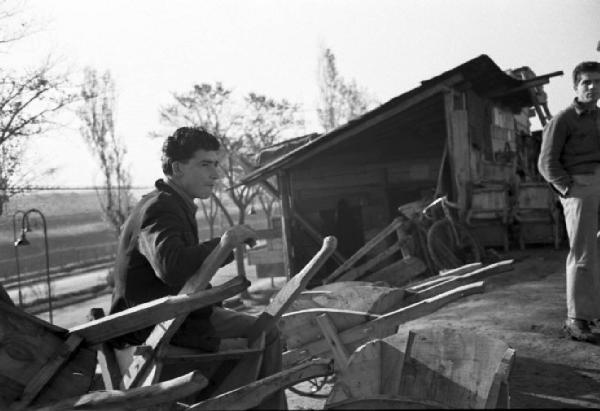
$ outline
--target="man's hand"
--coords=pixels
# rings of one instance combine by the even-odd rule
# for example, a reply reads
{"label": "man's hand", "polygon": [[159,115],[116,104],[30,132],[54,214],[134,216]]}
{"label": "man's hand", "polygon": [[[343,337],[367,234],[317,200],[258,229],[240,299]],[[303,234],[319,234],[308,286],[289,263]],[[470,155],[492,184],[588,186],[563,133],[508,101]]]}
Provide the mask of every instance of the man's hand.
{"label": "man's hand", "polygon": [[228,242],[236,247],[245,243],[250,247],[253,247],[256,243],[257,233],[253,229],[246,225],[237,225],[228,229],[222,236],[222,240]]}

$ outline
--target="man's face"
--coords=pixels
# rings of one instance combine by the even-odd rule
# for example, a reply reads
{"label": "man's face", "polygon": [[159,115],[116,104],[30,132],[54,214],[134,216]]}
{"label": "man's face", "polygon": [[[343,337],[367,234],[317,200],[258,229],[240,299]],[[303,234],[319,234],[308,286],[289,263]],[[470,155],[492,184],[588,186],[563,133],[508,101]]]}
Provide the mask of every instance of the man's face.
{"label": "man's face", "polygon": [[594,72],[585,72],[581,73],[578,81],[574,88],[576,92],[578,102],[586,104],[589,103],[596,103],[600,97],[600,73]]}
{"label": "man's face", "polygon": [[191,197],[203,199],[209,198],[219,177],[217,168],[220,156],[218,151],[207,151],[200,149],[195,152],[193,157],[186,162],[179,162],[177,161],[173,163],[173,176],[179,184]]}

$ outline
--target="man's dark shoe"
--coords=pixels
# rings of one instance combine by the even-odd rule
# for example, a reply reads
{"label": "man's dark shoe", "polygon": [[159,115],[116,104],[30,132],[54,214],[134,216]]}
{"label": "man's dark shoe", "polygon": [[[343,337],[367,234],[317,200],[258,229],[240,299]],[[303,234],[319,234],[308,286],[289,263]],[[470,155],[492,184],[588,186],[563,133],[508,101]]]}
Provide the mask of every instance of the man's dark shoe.
{"label": "man's dark shoe", "polygon": [[565,322],[564,328],[567,334],[574,340],[587,342],[594,343],[600,343],[600,336],[592,332],[589,326],[588,321],[579,319],[568,318]]}

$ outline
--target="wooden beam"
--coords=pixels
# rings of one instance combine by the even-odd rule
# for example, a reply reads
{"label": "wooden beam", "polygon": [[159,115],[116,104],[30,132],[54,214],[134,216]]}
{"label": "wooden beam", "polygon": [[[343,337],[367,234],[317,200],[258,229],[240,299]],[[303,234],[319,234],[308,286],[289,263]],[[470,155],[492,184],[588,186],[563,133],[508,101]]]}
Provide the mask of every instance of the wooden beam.
{"label": "wooden beam", "polygon": [[332,273],[328,277],[323,280],[323,284],[327,284],[333,282],[378,244],[380,242],[392,233],[396,232],[397,229],[403,225],[404,221],[403,217],[396,217],[391,223],[365,244]]}
{"label": "wooden beam", "polygon": [[[344,273],[343,278],[349,278],[353,280],[362,276],[369,270],[385,260],[401,249],[400,243],[396,242],[388,248],[383,252],[360,266],[356,267],[350,269]],[[337,281],[343,281],[339,277]]]}
{"label": "wooden beam", "polygon": [[249,281],[240,277],[237,277],[221,285],[207,290],[202,290],[192,293],[166,297],[151,301],[114,314],[109,315],[72,328],[68,331],[84,338],[87,344],[92,345],[98,344],[128,333],[145,328],[209,305],[217,303],[240,293],[250,285]]}
{"label": "wooden beam", "polygon": [[409,304],[429,298],[452,289],[459,286],[486,279],[494,275],[512,270],[513,268],[513,260],[505,260],[480,268],[469,273],[453,277],[445,277],[449,280],[438,283],[427,288],[423,288],[413,295],[407,297],[405,301]]}
{"label": "wooden beam", "polygon": [[456,201],[459,207],[459,214],[462,218],[466,211],[467,203],[467,184],[470,179],[470,144],[468,130],[468,110],[454,110],[454,92],[450,90],[444,94],[446,126],[447,131],[448,157],[454,179],[453,181],[456,195]]}
{"label": "wooden beam", "polygon": [[336,327],[326,313],[324,313],[316,317],[316,321],[321,331],[324,338],[327,342],[336,362],[334,362],[336,370],[342,371],[347,367],[349,355],[337,332]]}
{"label": "wooden beam", "polygon": [[[118,389],[122,376],[114,350],[106,341],[98,345],[97,360],[100,367],[105,390],[111,390]],[[100,319],[105,316],[103,308],[92,308],[90,311],[89,320],[92,321]]]}
{"label": "wooden beam", "polygon": [[293,367],[285,369],[280,372],[251,383],[231,391],[218,395],[199,403],[192,405],[186,409],[190,411],[228,409],[252,409],[258,406],[263,400],[277,391],[295,385],[300,382],[317,377],[330,375],[334,372],[330,361],[321,359],[316,359]]}
{"label": "wooden beam", "polygon": [[[362,278],[368,281],[384,281],[392,287],[400,287],[405,285],[410,282],[410,280],[427,270],[427,268],[423,262],[423,261],[416,257],[409,257],[397,261],[381,269]],[[342,276],[342,279],[347,279]]]}
{"label": "wooden beam", "polygon": [[82,396],[63,400],[48,406],[37,409],[36,411],[55,411],[80,410],[132,410],[143,409],[159,405],[170,405],[183,398],[198,392],[208,385],[208,380],[200,373],[196,371],[170,380],[146,387],[133,388],[125,391],[113,390],[91,392]]}
{"label": "wooden beam", "polygon": [[291,194],[289,177],[289,173],[281,172],[278,176],[279,185],[281,192],[280,196],[282,211],[281,222],[282,220],[282,240],[284,259],[284,268],[286,276],[288,279],[292,277],[294,257],[292,243],[293,245],[292,230],[291,225],[292,221]]}

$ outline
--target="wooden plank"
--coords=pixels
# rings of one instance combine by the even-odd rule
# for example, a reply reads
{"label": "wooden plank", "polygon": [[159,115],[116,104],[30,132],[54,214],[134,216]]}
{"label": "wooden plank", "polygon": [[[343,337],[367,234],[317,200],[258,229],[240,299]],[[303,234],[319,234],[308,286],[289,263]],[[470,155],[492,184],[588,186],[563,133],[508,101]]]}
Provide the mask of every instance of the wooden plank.
{"label": "wooden plank", "polygon": [[465,274],[473,271],[482,267],[482,263],[480,262],[476,262],[474,263],[470,263],[457,268],[441,270],[439,274],[441,276],[452,276]]}
{"label": "wooden plank", "polygon": [[329,409],[342,410],[392,410],[415,409],[434,409],[432,410],[446,409],[443,403],[429,400],[417,400],[403,396],[377,395],[361,398],[354,398],[339,402],[333,403],[327,407]]}
{"label": "wooden plank", "polygon": [[382,367],[381,351],[382,341],[377,339],[369,342],[357,349],[350,358],[347,369],[337,372],[337,380],[333,389],[326,402],[326,409],[333,404],[351,399],[361,398],[379,394],[381,390],[382,381],[381,378],[381,365]]}
{"label": "wooden plank", "polygon": [[328,277],[324,279],[323,283],[326,284],[333,282],[365,255],[380,242],[403,225],[403,218],[397,217],[386,227],[364,245],[353,255],[349,258],[332,273]]}
{"label": "wooden plank", "polygon": [[277,391],[297,384],[298,383],[312,378],[329,375],[333,373],[333,368],[329,360],[316,359],[282,371],[278,373],[250,383],[234,390],[221,394],[199,403],[191,405],[187,410],[189,411],[210,410],[219,410],[252,409],[258,406],[263,400]]}
{"label": "wooden plank", "polygon": [[288,279],[291,278],[293,272],[295,271],[293,265],[294,258],[293,254],[292,221],[291,193],[289,172],[283,171],[278,172],[278,182],[280,190],[280,196],[282,212],[282,236],[283,244],[284,266],[285,274]]}
{"label": "wooden plank", "polygon": [[457,195],[457,201],[461,215],[466,211],[467,197],[467,183],[470,177],[470,158],[471,154],[469,149],[470,145],[468,133],[468,114],[466,109],[455,110],[453,104],[455,91],[448,91],[444,94],[445,108],[445,116],[447,124],[447,136],[449,159],[451,170],[454,177],[453,181]]}
{"label": "wooden plank", "polygon": [[[248,332],[247,337],[250,345],[261,335],[276,325],[282,315],[287,309],[293,301],[303,290],[311,279],[316,274],[333,252],[337,245],[336,237],[330,236],[324,239],[321,248],[298,274],[290,279],[279,291],[269,304],[257,319],[253,326]],[[232,371],[225,378],[218,387],[215,393],[220,394],[238,388],[240,385],[250,383],[253,379],[247,374],[252,358],[240,360]]]}
{"label": "wooden plank", "polygon": [[423,262],[423,261],[416,257],[408,257],[389,265],[374,273],[366,275],[363,279],[370,281],[383,281],[393,287],[399,287],[409,283],[411,279],[423,273],[427,268]]}
{"label": "wooden plank", "polygon": [[[2,384],[0,384],[0,409],[4,405],[9,404],[20,399],[26,386],[31,383],[48,364],[64,345],[68,333],[66,329],[50,324],[11,305],[0,302],[0,335],[4,336],[2,345],[3,356],[1,361],[2,365]],[[59,368],[52,378],[46,384],[34,401],[55,401],[60,398],[65,398],[85,393],[89,387],[96,365],[96,352],[86,348],[80,347],[75,352],[69,361]]]}
{"label": "wooden plank", "polygon": [[448,277],[448,281],[438,283],[427,288],[420,289],[417,293],[406,297],[405,303],[410,304],[426,299],[455,288],[459,286],[486,279],[496,274],[507,272],[513,269],[513,259],[509,260],[504,260],[481,268],[469,273],[452,277]]}
{"label": "wooden plank", "polygon": [[[118,363],[115,354],[114,349],[107,343],[105,342],[98,345],[97,360],[100,367],[105,390],[111,390],[118,389],[122,377]],[[90,321],[97,320],[105,316],[103,308],[91,308],[89,316]]]}
{"label": "wooden plank", "polygon": [[421,281],[413,282],[409,283],[404,289],[409,293],[415,293],[432,286],[440,283],[449,281],[454,277],[448,277],[432,276],[434,277],[429,277]]}
{"label": "wooden plank", "polygon": [[403,368],[405,355],[403,348],[397,346],[388,340],[382,340],[381,351],[381,384],[380,393],[387,395],[397,395]]}
{"label": "wooden plank", "polygon": [[202,307],[217,303],[240,293],[250,285],[249,281],[240,277],[236,277],[221,285],[207,290],[202,290],[188,294],[182,294],[162,298],[145,303],[117,313],[106,316],[72,328],[68,332],[77,334],[84,338],[88,345],[94,345],[131,332],[148,327],[175,317],[186,314]]}
{"label": "wooden plank", "polygon": [[196,350],[173,346],[170,346],[160,353],[161,360],[164,364],[189,363],[191,362],[196,363],[221,361],[244,358],[244,356],[260,353],[262,349],[261,347],[255,348],[243,348],[229,349],[213,353],[201,353]]}
{"label": "wooden plank", "polygon": [[508,348],[505,353],[500,363],[494,377],[492,385],[489,391],[485,408],[493,408],[510,409],[510,399],[508,381],[509,375],[514,362],[515,354],[515,350],[511,348]]}
{"label": "wooden plank", "polygon": [[74,334],[69,336],[65,342],[39,371],[33,379],[27,384],[19,401],[14,403],[11,408],[14,410],[19,410],[26,409],[45,386],[55,375],[58,371],[69,358],[74,351],[79,347],[83,340],[80,336]]}
{"label": "wooden plank", "polygon": [[444,403],[447,407],[463,409],[484,408],[499,365],[505,356],[508,345],[502,341],[473,333],[437,327],[415,332],[412,347],[407,347],[399,394],[419,400],[428,399]]}
{"label": "wooden plank", "polygon": [[350,269],[343,274],[344,280],[341,278],[337,279],[339,281],[352,281],[362,276],[369,270],[385,260],[401,249],[400,243],[396,242],[394,244],[378,255],[365,263],[357,267]]}
{"label": "wooden plank", "polygon": [[324,338],[328,343],[335,360],[334,363],[336,371],[344,370],[347,366],[349,355],[339,337],[335,326],[327,314],[324,313],[316,317],[316,321],[321,331]]}
{"label": "wooden plank", "polygon": [[162,382],[146,387],[133,388],[125,391],[114,390],[102,391],[96,391],[79,397],[67,399],[54,404],[36,409],[40,411],[95,410],[134,410],[161,405],[172,404],[178,400],[198,392],[208,385],[208,381],[200,372],[193,372],[171,380]]}
{"label": "wooden plank", "polygon": [[400,307],[404,298],[405,293],[404,289],[369,285],[373,283],[364,282],[368,285],[355,285],[349,282],[346,287],[333,291],[320,290],[322,286],[316,287],[308,293],[303,293],[295,300],[290,309],[289,312],[299,311],[314,308],[333,308],[364,312],[375,314],[381,314],[392,311]]}
{"label": "wooden plank", "polygon": [[[481,281],[461,286],[431,298],[424,300],[382,316],[376,319],[343,331],[339,332],[340,338],[344,345],[350,346],[376,338],[383,337],[382,333],[405,322],[413,320],[427,315],[456,300],[475,293],[483,292],[485,284]],[[284,367],[290,366],[313,356],[327,358],[330,354],[327,344],[323,340],[319,340],[304,345],[300,348],[289,350],[283,354]]]}

